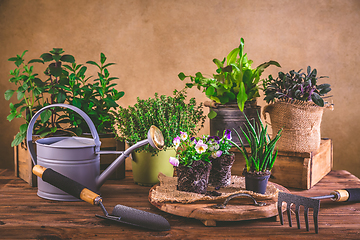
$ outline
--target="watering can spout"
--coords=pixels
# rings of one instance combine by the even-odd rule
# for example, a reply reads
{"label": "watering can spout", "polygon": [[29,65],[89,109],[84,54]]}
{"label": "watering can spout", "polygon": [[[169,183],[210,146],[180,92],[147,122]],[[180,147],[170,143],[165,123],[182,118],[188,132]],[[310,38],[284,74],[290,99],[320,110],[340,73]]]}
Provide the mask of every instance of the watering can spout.
{"label": "watering can spout", "polygon": [[[127,149],[115,160],[114,160],[112,164],[106,168],[103,172],[96,180],[96,186],[98,190],[104,183],[116,170],[125,160],[126,158],[130,156],[131,152],[147,144],[149,144],[153,147],[161,151],[164,147],[164,139],[162,134],[160,130],[155,126],[151,126],[149,130],[147,135],[147,139],[141,141],[131,146]],[[97,152],[101,154],[101,151]]]}

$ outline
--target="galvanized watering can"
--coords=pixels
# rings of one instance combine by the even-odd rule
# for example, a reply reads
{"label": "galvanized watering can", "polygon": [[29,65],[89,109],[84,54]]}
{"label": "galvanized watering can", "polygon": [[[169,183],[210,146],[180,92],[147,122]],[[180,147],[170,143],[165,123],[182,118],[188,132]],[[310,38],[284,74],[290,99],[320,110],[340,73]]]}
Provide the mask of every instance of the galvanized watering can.
{"label": "galvanized watering can", "polygon": [[[162,133],[157,127],[153,126],[148,130],[147,138],[133,145],[123,152],[115,151],[100,151],[100,147],[101,143],[95,127],[88,115],[77,107],[65,104],[53,104],[45,107],[38,111],[32,118],[29,124],[27,132],[27,146],[34,165],[40,165],[47,168],[51,168],[56,171],[82,184],[94,192],[99,192],[100,188],[107,179],[121,164],[130,153],[136,149],[147,144],[160,150],[164,147],[164,139]],[[32,131],[37,118],[43,111],[53,107],[62,107],[70,109],[79,114],[86,122],[90,129],[93,138],[75,137],[53,137],[36,140],[36,144],[37,156],[32,143]],[[64,201],[78,201],[78,199],[47,183],[38,177],[38,191],[37,195],[46,199]],[[121,154],[111,165],[100,174],[100,154]]]}

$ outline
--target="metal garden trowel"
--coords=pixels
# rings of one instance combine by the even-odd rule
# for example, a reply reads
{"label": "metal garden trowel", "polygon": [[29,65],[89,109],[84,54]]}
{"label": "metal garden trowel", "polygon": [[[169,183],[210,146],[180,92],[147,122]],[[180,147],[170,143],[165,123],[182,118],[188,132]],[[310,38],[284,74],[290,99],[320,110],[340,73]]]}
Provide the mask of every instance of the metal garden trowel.
{"label": "metal garden trowel", "polygon": [[161,231],[165,231],[170,230],[170,225],[166,219],[159,215],[140,210],[125,206],[121,205],[116,205],[113,210],[111,216],[107,211],[102,203],[102,199],[99,195],[83,186],[83,185],[53,170],[50,168],[46,168],[39,165],[35,165],[33,169],[33,173],[39,177],[44,181],[52,185],[77,198],[85,201],[91,204],[100,206],[105,216],[95,215],[98,217],[145,228],[153,230]]}

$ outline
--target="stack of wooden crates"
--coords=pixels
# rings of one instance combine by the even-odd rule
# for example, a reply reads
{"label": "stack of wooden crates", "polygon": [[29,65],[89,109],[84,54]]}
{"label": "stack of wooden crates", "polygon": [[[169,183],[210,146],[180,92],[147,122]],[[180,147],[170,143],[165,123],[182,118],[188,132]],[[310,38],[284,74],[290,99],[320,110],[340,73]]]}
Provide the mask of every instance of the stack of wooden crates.
{"label": "stack of wooden crates", "polygon": [[[300,153],[294,152],[283,152],[279,151],[278,155],[272,170],[270,181],[274,182],[286,187],[305,189],[309,189],[317,183],[332,170],[333,162],[333,151],[332,140],[328,138],[322,138],[321,141],[320,147],[317,151]],[[231,149],[236,153],[236,160],[231,171],[233,175],[242,175],[242,172],[245,166],[245,161],[241,153],[235,148]]]}

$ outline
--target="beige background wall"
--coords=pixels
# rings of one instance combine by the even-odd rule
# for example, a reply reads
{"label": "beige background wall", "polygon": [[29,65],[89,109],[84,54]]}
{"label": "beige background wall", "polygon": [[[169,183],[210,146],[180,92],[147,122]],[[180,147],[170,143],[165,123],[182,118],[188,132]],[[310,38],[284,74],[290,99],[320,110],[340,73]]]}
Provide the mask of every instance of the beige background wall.
{"label": "beige background wall", "polygon": [[[245,50],[254,62],[254,66],[271,59],[276,60],[282,65],[282,71],[305,69],[309,65],[318,69],[319,74],[330,76],[326,81],[332,85],[333,101],[335,105],[335,111],[325,111],[322,126],[322,136],[332,138],[334,145],[334,169],[346,169],[360,177],[360,132],[358,122],[360,118],[359,104],[360,100],[359,62],[360,58],[360,1],[356,0],[173,0],[79,0],[75,1],[65,0],[58,1],[36,0],[0,0],[0,150],[1,154],[0,167],[13,168],[13,151],[9,144],[22,121],[8,122],[9,102],[5,101],[3,93],[12,86],[8,81],[9,71],[14,65],[6,60],[28,49],[27,60],[35,58],[55,47],[61,47],[68,53],[74,55],[78,62],[84,63],[88,60],[98,60],[100,52],[105,53],[109,61],[117,63],[115,67],[110,68],[112,75],[120,77],[118,89],[127,92],[119,103],[124,106],[135,103],[136,97],[145,98],[152,97],[155,92],[170,95],[175,88],[180,89],[185,85],[176,76],[181,71],[191,75],[198,71],[212,74],[216,69],[211,59],[225,57],[229,51],[238,46],[240,37],[245,38]],[[195,89],[189,93],[200,101],[207,99]],[[270,68],[264,72],[264,76],[277,73],[278,69]],[[209,133],[208,124],[202,133]],[[259,103],[264,107],[264,103],[260,98]]]}

